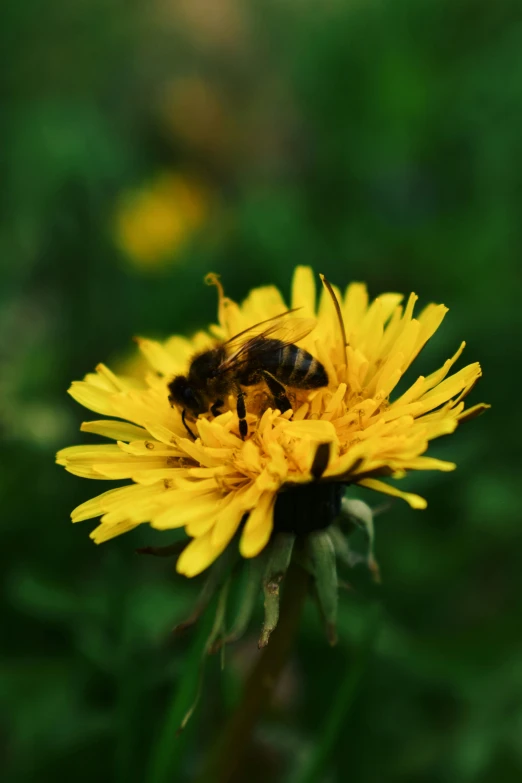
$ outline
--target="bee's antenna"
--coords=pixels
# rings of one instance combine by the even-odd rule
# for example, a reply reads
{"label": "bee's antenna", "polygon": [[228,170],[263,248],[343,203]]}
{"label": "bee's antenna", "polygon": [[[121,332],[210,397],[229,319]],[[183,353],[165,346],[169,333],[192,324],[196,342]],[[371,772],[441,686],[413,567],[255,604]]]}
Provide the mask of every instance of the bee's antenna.
{"label": "bee's antenna", "polygon": [[323,274],[320,274],[321,281],[331,297],[337,316],[341,332],[346,362],[347,363],[346,347],[348,345],[343,316],[340,305],[335,292],[331,284]]}
{"label": "bee's antenna", "polygon": [[205,283],[216,287],[218,294],[218,316],[220,325],[225,327],[224,328],[228,331],[227,309],[234,303],[229,298],[225,296],[224,289],[219,276],[214,273],[208,273],[205,278]]}
{"label": "bee's antenna", "polygon": [[211,285],[215,286],[218,290],[218,294],[220,299],[221,300],[225,298],[223,286],[220,280],[220,276],[215,273],[208,273],[205,278],[205,282],[207,285]]}

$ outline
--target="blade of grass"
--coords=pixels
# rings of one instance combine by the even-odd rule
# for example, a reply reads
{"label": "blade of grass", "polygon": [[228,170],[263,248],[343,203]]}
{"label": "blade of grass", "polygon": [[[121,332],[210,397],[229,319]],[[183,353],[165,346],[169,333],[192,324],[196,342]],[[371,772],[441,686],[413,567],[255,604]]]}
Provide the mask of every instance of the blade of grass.
{"label": "blade of grass", "polygon": [[179,732],[182,722],[191,709],[196,699],[201,684],[202,668],[202,658],[214,620],[214,612],[208,610],[202,617],[191,648],[186,652],[182,675],[178,682],[174,684],[172,699],[166,711],[165,717],[155,745],[152,749],[146,779],[148,783],[171,783],[179,778],[179,766],[191,735],[195,731],[197,724],[197,712],[184,731]]}
{"label": "blade of grass", "polygon": [[316,783],[321,780],[333,750],[342,732],[343,727],[368,667],[381,623],[381,606],[376,606],[371,614],[361,643],[354,657],[348,664],[343,678],[325,722],[321,733],[314,744],[314,748],[304,764],[291,779],[291,783]]}

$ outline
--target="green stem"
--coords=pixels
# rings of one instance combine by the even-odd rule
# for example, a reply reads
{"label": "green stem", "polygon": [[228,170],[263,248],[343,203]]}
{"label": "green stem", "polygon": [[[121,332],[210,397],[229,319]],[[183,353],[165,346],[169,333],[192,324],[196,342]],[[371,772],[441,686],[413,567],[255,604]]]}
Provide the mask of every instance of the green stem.
{"label": "green stem", "polygon": [[332,705],[321,732],[314,743],[314,748],[305,764],[292,779],[292,783],[316,783],[324,773],[329,759],[343,729],[346,720],[368,666],[380,626],[381,608],[376,606],[370,618],[362,641],[354,659],[349,662],[340,686],[337,690]]}
{"label": "green stem", "polygon": [[288,570],[284,583],[280,620],[270,639],[268,646],[263,650],[245,684],[242,699],[226,725],[214,749],[209,755],[202,774],[199,779],[200,783],[229,783],[233,780],[247,780],[249,775],[242,775],[240,769],[250,742],[252,730],[263,712],[269,703],[281,673],[287,661],[298,627],[302,608],[307,592],[309,576],[300,566],[292,564]]}

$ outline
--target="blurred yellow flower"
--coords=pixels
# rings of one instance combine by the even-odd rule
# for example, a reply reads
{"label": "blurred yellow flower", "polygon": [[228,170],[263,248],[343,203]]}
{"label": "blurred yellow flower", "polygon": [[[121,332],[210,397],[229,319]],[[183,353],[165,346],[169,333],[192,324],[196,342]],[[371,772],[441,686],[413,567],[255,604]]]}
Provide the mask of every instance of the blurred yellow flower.
{"label": "blurred yellow flower", "polygon": [[177,173],[163,173],[145,188],[123,193],[118,205],[115,220],[115,232],[117,242],[128,258],[138,266],[153,267],[167,263],[204,222],[209,214],[209,192],[197,181]]}
{"label": "blurred yellow flower", "polygon": [[[381,477],[401,478],[410,470],[453,470],[456,464],[424,455],[431,439],[453,432],[460,422],[476,415],[489,406],[479,404],[464,411],[464,399],[482,373],[477,362],[449,375],[465,344],[433,374],[421,376],[394,400],[391,395],[411,363],[439,327],[448,309],[431,303],[414,318],[416,296],[412,293],[403,307],[401,294],[387,293],[370,302],[364,283],[352,283],[343,294],[325,281],[317,306],[315,279],[309,268],[297,267],[294,277],[291,306],[300,310],[287,316],[316,318],[316,328],[299,343],[321,362],[328,375],[328,386],[313,390],[291,390],[292,408],[283,413],[259,402],[263,395],[248,393],[248,436],[242,441],[233,395],[219,415],[201,414],[195,423],[198,439],[191,440],[182,422],[180,411],[169,404],[167,385],[175,375],[185,374],[195,353],[204,351],[256,324],[283,313],[288,308],[277,288],[271,286],[254,289],[240,306],[220,293],[218,323],[190,339],[174,335],[163,344],[143,339],[138,343],[152,370],[141,382],[117,376],[103,365],[70,388],[71,395],[84,406],[111,418],[82,424],[82,430],[117,440],[115,445],[74,446],[60,451],[56,461],[75,475],[97,479],[130,479],[133,484],[106,492],[76,508],[71,516],[74,522],[101,516],[101,522],[91,535],[98,544],[146,522],[161,530],[183,527],[192,539],[178,560],[177,571],[192,577],[205,569],[222,553],[240,529],[239,552],[248,559],[259,554],[269,541],[280,509],[297,509],[305,499],[319,508],[331,497],[340,499],[344,486],[353,483],[406,500],[415,509],[425,508],[426,500],[382,481]],[[287,519],[286,527],[299,534],[300,519]],[[316,459],[322,448],[322,466],[318,472]]]}

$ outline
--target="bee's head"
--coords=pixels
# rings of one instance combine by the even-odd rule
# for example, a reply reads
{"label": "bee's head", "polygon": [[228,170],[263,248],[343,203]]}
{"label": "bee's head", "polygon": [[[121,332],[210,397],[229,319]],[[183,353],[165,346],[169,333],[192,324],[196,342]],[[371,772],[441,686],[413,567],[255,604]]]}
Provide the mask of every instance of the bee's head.
{"label": "bee's head", "polygon": [[168,385],[169,393],[169,400],[172,404],[176,404],[189,411],[196,416],[206,411],[206,406],[203,397],[185,376],[176,376]]}

